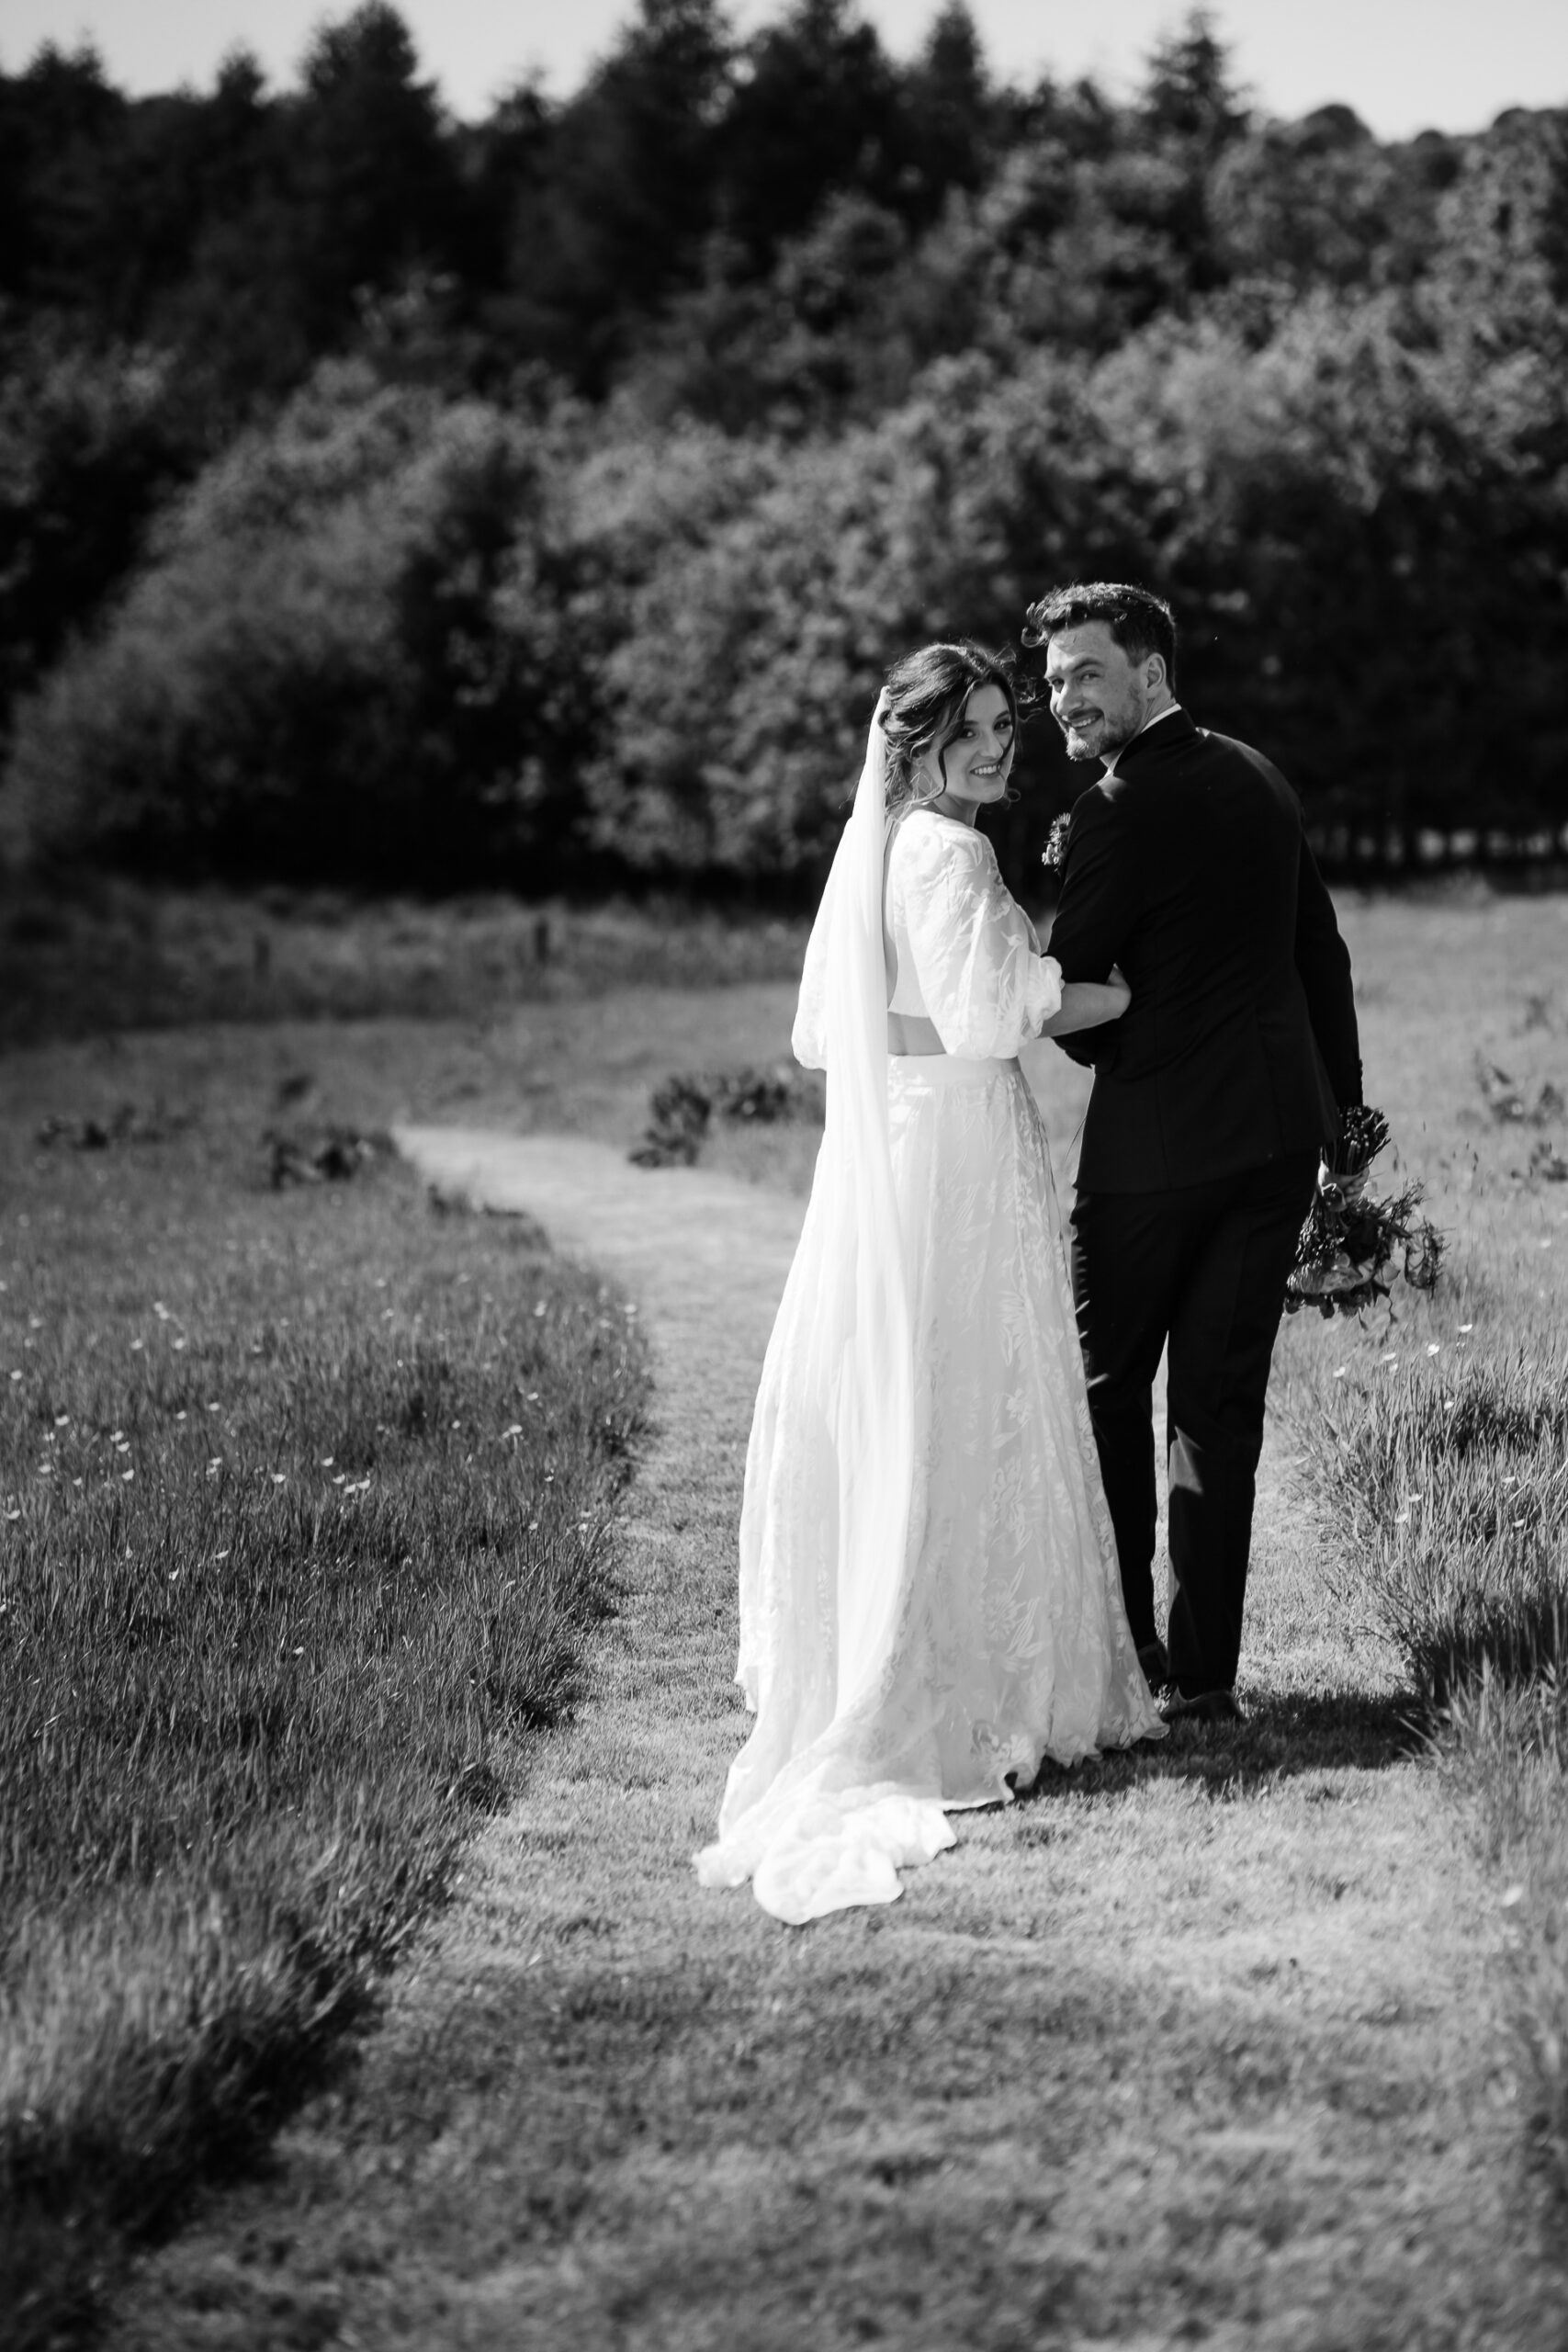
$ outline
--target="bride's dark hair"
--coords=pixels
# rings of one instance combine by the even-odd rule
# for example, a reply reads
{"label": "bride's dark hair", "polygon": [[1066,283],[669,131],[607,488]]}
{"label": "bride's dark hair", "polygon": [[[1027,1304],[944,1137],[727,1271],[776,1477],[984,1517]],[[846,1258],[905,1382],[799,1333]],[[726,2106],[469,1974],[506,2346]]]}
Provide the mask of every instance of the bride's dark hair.
{"label": "bride's dark hair", "polygon": [[894,813],[920,798],[916,778],[921,759],[935,746],[939,752],[956,729],[968,696],[978,687],[994,684],[1005,695],[1016,730],[1019,725],[1019,708],[1010,654],[995,653],[976,643],[966,640],[930,644],[902,658],[888,671],[885,684],[888,706],[882,722],[887,743],[886,808]]}

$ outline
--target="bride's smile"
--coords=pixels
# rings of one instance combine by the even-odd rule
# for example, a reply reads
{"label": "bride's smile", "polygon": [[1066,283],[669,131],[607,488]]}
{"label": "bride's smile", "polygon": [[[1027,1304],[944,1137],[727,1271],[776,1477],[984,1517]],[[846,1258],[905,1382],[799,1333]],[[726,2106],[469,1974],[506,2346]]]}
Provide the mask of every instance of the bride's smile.
{"label": "bride's smile", "polygon": [[998,686],[980,685],[971,693],[950,736],[928,752],[921,764],[928,786],[920,804],[966,823],[974,823],[979,807],[1004,797],[1013,760],[1015,724],[1008,698]]}

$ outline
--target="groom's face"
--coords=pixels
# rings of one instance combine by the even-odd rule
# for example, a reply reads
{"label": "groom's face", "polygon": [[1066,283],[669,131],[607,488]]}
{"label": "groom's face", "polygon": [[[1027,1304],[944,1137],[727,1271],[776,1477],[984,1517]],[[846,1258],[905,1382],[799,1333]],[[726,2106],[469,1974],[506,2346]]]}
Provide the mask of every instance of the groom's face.
{"label": "groom's face", "polygon": [[1106,623],[1093,622],[1062,631],[1050,639],[1045,667],[1052,713],[1066,736],[1068,757],[1076,761],[1110,757],[1133,739],[1144,721],[1149,701],[1148,663],[1134,662],[1116,642]]}

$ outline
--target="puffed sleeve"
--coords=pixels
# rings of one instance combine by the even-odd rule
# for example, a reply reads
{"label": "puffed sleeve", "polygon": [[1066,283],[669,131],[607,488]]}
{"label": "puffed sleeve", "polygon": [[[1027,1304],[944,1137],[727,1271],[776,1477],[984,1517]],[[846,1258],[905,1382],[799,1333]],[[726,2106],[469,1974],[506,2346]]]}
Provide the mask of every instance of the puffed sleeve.
{"label": "puffed sleeve", "polygon": [[948,1054],[971,1058],[1010,1058],[1061,1006],[1061,971],[1055,958],[1040,954],[1033,926],[1003,884],[990,841],[970,828],[915,819],[901,828],[897,858],[900,924],[911,955],[926,1009]]}

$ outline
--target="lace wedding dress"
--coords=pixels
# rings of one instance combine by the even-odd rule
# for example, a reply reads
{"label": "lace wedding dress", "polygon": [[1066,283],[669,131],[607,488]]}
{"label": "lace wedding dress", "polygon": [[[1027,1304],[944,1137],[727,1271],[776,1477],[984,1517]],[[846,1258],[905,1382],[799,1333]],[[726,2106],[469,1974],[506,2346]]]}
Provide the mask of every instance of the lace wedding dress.
{"label": "lace wedding dress", "polygon": [[[898,1871],[954,1843],[946,1811],[1007,1801],[1047,1756],[1062,1763],[1163,1731],[1129,1633],[1094,1444],[1045,1139],[1015,1053],[1060,1004],[1060,975],[1003,885],[988,842],[964,823],[919,808],[888,830],[882,814],[882,763],[876,731],[808,950],[794,1041],[798,1057],[828,1071],[828,1120],[805,1225],[765,1359],[748,1456],[741,1528],[739,1682],[757,1723],[728,1776],[716,1841],[696,1858],[705,1884],[750,1883],[761,1906],[789,1923],[899,1894]],[[887,1056],[888,960],[894,1008],[933,1020],[945,1054]]]}

